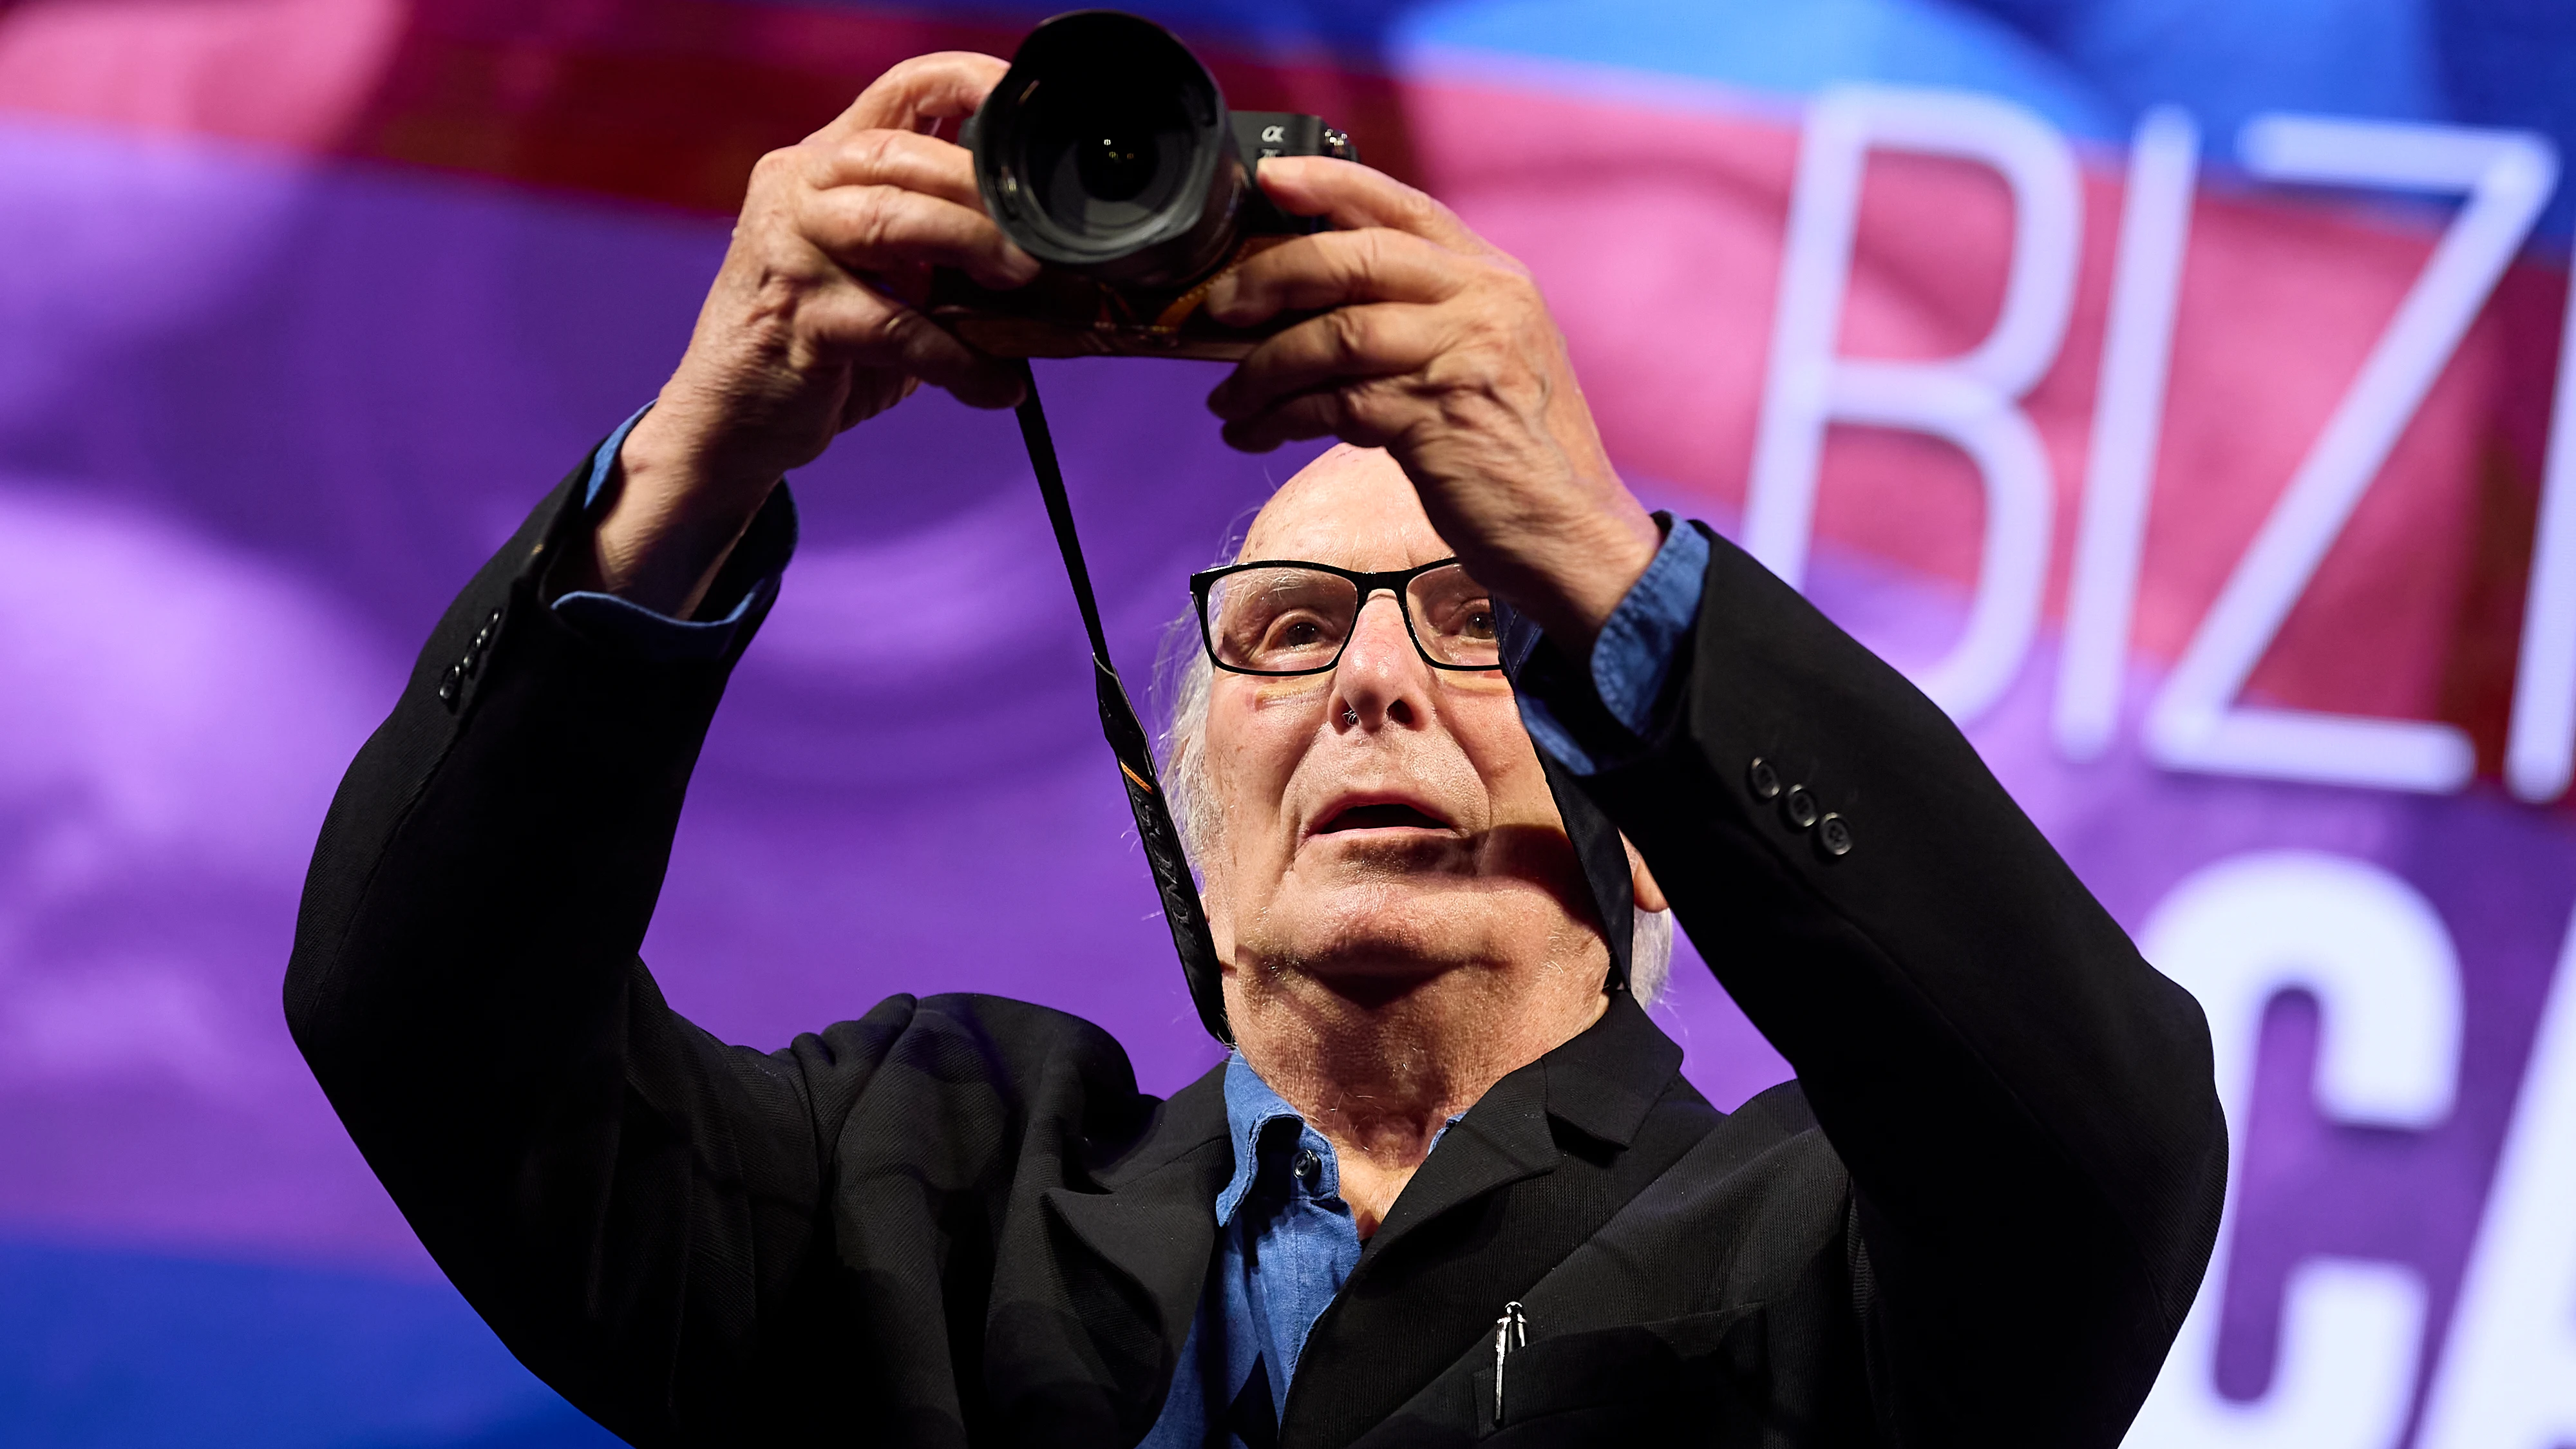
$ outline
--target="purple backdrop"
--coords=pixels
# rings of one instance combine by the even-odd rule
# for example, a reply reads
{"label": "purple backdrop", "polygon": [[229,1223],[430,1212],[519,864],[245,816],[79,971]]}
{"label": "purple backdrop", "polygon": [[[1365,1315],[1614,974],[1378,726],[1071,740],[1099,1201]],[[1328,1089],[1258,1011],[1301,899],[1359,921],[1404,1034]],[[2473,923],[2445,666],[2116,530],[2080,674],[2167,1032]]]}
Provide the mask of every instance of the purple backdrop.
{"label": "purple backdrop", "polygon": [[[1993,694],[1957,706],[2003,781],[2158,963],[2201,992],[2217,1026],[2239,1164],[2220,1272],[2134,1440],[2138,1444],[2549,1449],[2576,1441],[2576,833],[2554,791],[2506,784],[2516,711],[2537,710],[2568,610],[2524,606],[2551,555],[2543,499],[2576,487],[2576,449],[2550,454],[2564,313],[2567,206],[2552,183],[2494,254],[2502,278],[2461,293],[2456,349],[2390,345],[2438,375],[2322,562],[2258,642],[2240,702],[2459,729],[2467,776],[2397,787],[2329,749],[2255,768],[2193,755],[2153,721],[2228,583],[2456,213],[2289,187],[2239,123],[2280,112],[2406,124],[2327,137],[2371,166],[2398,142],[2453,145],[2465,192],[2502,186],[2492,155],[2550,155],[2544,71],[2576,63],[2576,30],[2535,22],[2518,51],[2478,5],[2343,16],[2341,51],[2274,0],[2225,8],[2243,33],[2196,40],[2181,26],[2150,57],[2112,43],[2139,5],[1858,5],[1820,21],[1756,8],[1479,4],[1361,15],[1311,5],[1294,18],[1329,53],[1308,68],[1402,126],[1412,173],[1524,259],[1548,286],[1615,451],[1648,499],[1752,538],[1750,520],[1796,482],[1759,440],[1799,426],[1776,383],[1805,321],[1778,303],[1801,258],[1827,255],[1791,217],[1832,190],[1802,159],[1846,80],[1897,82],[1973,140],[1938,163],[1872,155],[1818,347],[1937,368],[1993,327],[2002,300],[2061,246],[2070,320],[1998,409],[2028,419],[2037,491],[2020,494],[1905,426],[1835,423],[1800,583],[1833,615],[1904,667],[1936,677],[1975,601],[2027,578],[2036,622]],[[348,757],[389,704],[414,648],[462,579],[606,429],[651,395],[684,341],[727,224],[613,175],[563,94],[653,95],[693,121],[739,102],[742,55],[1005,38],[1018,21],[645,0],[574,12],[292,0],[147,15],[103,0],[0,8],[0,1442],[265,1445],[590,1443],[588,1429],[510,1363],[439,1279],[357,1156],[288,1043],[276,1004],[312,834]],[[923,396],[846,440],[795,483],[806,523],[781,605],[735,677],[645,951],[675,1004],[719,1036],[773,1046],[893,992],[977,989],[1080,1011],[1116,1033],[1152,1089],[1170,1090],[1216,1059],[1195,1024],[1096,732],[1078,624],[1010,421]],[[1041,371],[1114,644],[1131,683],[1147,678],[1185,578],[1303,458],[1228,452],[1199,405],[1217,370],[1175,363],[1052,364]],[[2122,227],[2148,212],[2131,122],[2179,97],[2203,129],[2172,260],[2170,392],[2137,415],[2155,500],[2133,536],[2134,625],[2115,632],[2109,677],[2122,682],[2098,754],[2067,744],[2069,602],[2099,567],[2078,556],[2115,472],[2092,454],[2126,343],[2115,295],[2156,271]],[[1789,1074],[1684,947],[1664,1025],[1722,1106]],[[1312,58],[1220,3],[1178,15],[1287,75]],[[2038,553],[2014,565],[1994,517],[2041,499]],[[2016,241],[2062,154],[2070,211]],[[440,92],[422,80],[467,55],[501,78]]]}

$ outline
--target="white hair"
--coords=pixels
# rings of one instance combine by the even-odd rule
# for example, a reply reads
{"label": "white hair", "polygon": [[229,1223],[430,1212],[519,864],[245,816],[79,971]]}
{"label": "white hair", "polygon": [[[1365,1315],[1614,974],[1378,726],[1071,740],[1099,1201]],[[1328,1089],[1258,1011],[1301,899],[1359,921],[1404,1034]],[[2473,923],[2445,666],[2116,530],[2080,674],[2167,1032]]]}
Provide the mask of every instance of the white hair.
{"label": "white hair", "polygon": [[[1222,823],[1209,778],[1205,735],[1213,671],[1193,606],[1168,626],[1157,655],[1157,689],[1168,701],[1160,744],[1161,784],[1192,862],[1209,859],[1218,846]],[[1631,992],[1642,1005],[1653,1006],[1669,986],[1675,921],[1670,910],[1633,912],[1629,980]],[[1204,885],[1204,870],[1193,866]]]}

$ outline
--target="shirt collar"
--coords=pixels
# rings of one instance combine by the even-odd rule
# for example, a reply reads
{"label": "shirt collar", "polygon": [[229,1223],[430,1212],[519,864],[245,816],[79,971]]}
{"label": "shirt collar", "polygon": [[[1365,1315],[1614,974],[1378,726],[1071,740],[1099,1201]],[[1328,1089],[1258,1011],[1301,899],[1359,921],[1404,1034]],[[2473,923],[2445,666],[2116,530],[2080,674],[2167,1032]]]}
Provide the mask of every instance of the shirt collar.
{"label": "shirt collar", "polygon": [[[1216,1216],[1220,1226],[1230,1225],[1257,1177],[1263,1140],[1294,1141],[1308,1134],[1303,1117],[1261,1078],[1238,1049],[1231,1056],[1225,1068],[1224,1095],[1229,1137],[1235,1157],[1233,1175],[1216,1199]],[[1296,1123],[1297,1132],[1274,1135],[1268,1130],[1271,1123],[1283,1120]]]}
{"label": "shirt collar", "polygon": [[[1321,1158],[1322,1174],[1317,1186],[1319,1196],[1331,1197],[1338,1193],[1338,1157],[1328,1141],[1308,1127],[1301,1115],[1265,1082],[1237,1049],[1226,1063],[1223,1086],[1229,1137],[1234,1149],[1234,1171],[1215,1201],[1216,1219],[1221,1227],[1231,1224],[1259,1174],[1265,1141],[1274,1153],[1300,1141]],[[1463,1113],[1450,1117],[1434,1135],[1431,1146],[1435,1151],[1448,1130],[1462,1120]],[[1269,1124],[1283,1120],[1297,1123],[1296,1133],[1271,1133]]]}

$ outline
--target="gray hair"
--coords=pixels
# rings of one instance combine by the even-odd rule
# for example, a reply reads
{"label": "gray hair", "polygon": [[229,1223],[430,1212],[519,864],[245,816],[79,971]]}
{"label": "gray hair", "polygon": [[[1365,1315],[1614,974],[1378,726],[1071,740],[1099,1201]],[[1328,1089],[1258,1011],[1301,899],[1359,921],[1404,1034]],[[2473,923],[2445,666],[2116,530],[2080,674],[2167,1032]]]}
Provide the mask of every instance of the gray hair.
{"label": "gray hair", "polygon": [[[1193,605],[1167,627],[1157,655],[1156,681],[1168,704],[1159,744],[1162,785],[1191,861],[1207,860],[1218,844],[1222,822],[1209,779],[1205,734],[1213,673]],[[1631,935],[1630,990],[1642,1005],[1653,1006],[1669,987],[1675,923],[1671,912],[1637,909]],[[1204,884],[1204,869],[1193,868]]]}

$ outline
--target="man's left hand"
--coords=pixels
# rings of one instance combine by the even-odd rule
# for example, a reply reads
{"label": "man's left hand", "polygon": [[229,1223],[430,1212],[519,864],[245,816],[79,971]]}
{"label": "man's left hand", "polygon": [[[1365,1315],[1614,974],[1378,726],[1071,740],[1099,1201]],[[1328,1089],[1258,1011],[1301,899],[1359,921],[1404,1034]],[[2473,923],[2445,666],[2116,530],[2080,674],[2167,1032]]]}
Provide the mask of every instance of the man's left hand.
{"label": "man's left hand", "polygon": [[1544,299],[1525,268],[1475,235],[1438,201],[1365,166],[1326,158],[1264,160],[1257,178],[1271,198],[1293,214],[1326,217],[1336,229],[1263,250],[1216,284],[1206,303],[1212,318],[1247,327],[1289,311],[1321,311],[1262,343],[1208,398],[1230,445],[1254,452],[1328,434],[1358,446],[1386,448],[1411,478],[1432,524],[1474,575],[1539,623],[1574,659],[1586,659],[1602,624],[1653,559],[1660,532],[1609,463]]}

